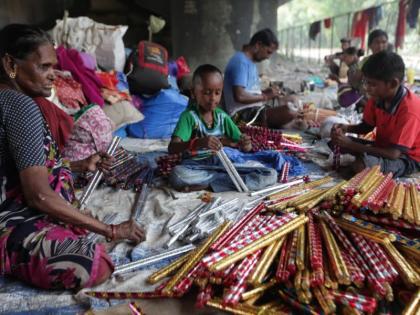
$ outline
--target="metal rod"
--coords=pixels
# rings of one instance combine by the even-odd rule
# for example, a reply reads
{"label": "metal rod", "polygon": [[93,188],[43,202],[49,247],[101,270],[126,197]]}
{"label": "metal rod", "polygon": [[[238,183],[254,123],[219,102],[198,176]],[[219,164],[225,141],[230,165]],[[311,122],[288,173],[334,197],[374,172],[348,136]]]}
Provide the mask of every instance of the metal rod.
{"label": "metal rod", "polygon": [[[89,182],[80,199],[80,209],[83,210],[86,206],[93,192],[96,188],[103,176],[103,172],[99,170],[96,170],[93,176]],[[114,137],[111,142],[107,150],[107,154],[112,156],[115,152],[122,138],[118,137]]]}
{"label": "metal rod", "polygon": [[249,196],[253,197],[254,196],[265,194],[269,192],[271,192],[267,195],[275,193],[276,190],[280,190],[278,191],[284,190],[293,185],[298,184],[303,182],[303,179],[299,179],[291,182],[277,185],[270,187],[257,191],[249,193]]}
{"label": "metal rod", "polygon": [[232,180],[236,187],[239,192],[248,192],[249,190],[245,184],[234,166],[222,148],[222,149],[217,152],[217,154],[222,163]]}
{"label": "metal rod", "polygon": [[171,258],[190,251],[196,247],[192,244],[189,244],[182,247],[164,252],[156,255],[141,259],[137,261],[121,265],[116,267],[112,275],[114,276],[138,269],[165,259]]}
{"label": "metal rod", "polygon": [[237,203],[240,200],[237,198],[235,198],[231,200],[220,205],[200,214],[199,215],[200,218],[202,218],[219,211],[224,210],[232,205]]}
{"label": "metal rod", "polygon": [[219,158],[226,171],[231,179],[236,188],[237,191],[242,192],[242,190],[239,184],[236,180],[236,179],[229,168],[219,151],[218,153],[217,151],[217,155]]}

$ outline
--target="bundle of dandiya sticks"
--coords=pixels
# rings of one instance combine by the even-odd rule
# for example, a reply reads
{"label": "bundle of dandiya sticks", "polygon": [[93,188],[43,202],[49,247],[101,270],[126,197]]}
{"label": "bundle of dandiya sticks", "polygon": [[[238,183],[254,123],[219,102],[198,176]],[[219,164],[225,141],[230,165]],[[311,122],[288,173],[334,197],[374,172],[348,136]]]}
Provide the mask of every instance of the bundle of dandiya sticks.
{"label": "bundle of dandiya sticks", "polygon": [[[153,292],[87,292],[92,296],[99,298],[145,298],[180,297],[192,290],[197,290],[197,307],[208,306],[236,314],[356,314],[391,313],[389,309],[404,305],[403,314],[420,314],[420,240],[409,236],[418,234],[417,225],[402,220],[405,208],[410,207],[412,212],[418,211],[419,193],[410,186],[405,188],[403,204],[408,190],[410,203],[403,206],[402,215],[395,221],[389,214],[388,207],[395,213],[395,202],[401,199],[399,187],[390,176],[381,174],[377,167],[366,170],[349,180],[331,184],[333,180],[328,177],[315,181],[298,185],[270,195],[235,223],[225,222],[206,240],[193,251],[150,275],[147,282],[154,284],[161,282]],[[376,213],[383,212],[391,217],[379,217]],[[374,210],[369,213],[362,209],[371,206]],[[370,217],[380,218],[373,222]],[[395,222],[386,225],[382,222]]]}
{"label": "bundle of dandiya sticks", "polygon": [[252,147],[252,151],[256,152],[264,150],[273,150],[291,152],[304,152],[307,150],[303,147],[299,145],[302,143],[302,137],[297,134],[286,134],[281,131],[264,127],[256,126],[252,126],[242,125],[238,128],[240,128],[241,132],[251,137]]}

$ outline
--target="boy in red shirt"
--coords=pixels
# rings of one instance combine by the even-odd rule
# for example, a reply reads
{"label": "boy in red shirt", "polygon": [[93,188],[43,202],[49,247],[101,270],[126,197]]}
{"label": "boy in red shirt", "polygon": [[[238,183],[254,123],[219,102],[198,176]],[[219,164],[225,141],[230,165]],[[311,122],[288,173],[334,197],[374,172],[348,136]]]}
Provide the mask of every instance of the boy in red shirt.
{"label": "boy in red shirt", "polygon": [[[367,167],[371,167],[379,164],[383,173],[393,172],[394,177],[407,175],[414,172],[420,171],[420,99],[410,91],[402,85],[405,67],[402,57],[394,53],[383,51],[369,57],[362,68],[365,88],[369,98],[365,108],[362,123],[355,125],[334,125],[331,132],[332,143],[339,146],[344,151],[356,155],[356,162],[352,165],[354,172],[358,172]],[[346,133],[366,134],[376,128],[376,140],[372,142],[363,141],[346,136]]]}

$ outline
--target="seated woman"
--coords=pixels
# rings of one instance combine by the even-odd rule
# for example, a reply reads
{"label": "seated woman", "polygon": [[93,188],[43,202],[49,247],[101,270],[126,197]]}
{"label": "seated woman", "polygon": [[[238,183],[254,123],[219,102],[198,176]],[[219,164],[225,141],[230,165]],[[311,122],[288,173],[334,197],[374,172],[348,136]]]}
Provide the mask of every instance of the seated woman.
{"label": "seated woman", "polygon": [[[228,115],[218,107],[222,95],[223,85],[222,74],[219,69],[211,65],[206,64],[198,67],[194,73],[192,83],[193,87],[191,92],[192,96],[189,106],[181,115],[174,132],[168,148],[170,154],[190,152],[196,158],[184,160],[183,165],[176,166],[170,175],[170,183],[175,189],[188,191],[211,187],[216,192],[234,189],[233,185],[218,160],[212,153],[219,150],[224,146],[238,148],[246,152],[252,149],[250,136],[243,135]],[[274,184],[277,178],[277,173],[274,169],[262,167],[237,169],[244,178],[245,183],[252,191]]]}
{"label": "seated woman", "polygon": [[127,239],[137,243],[144,239],[144,232],[134,221],[127,221],[117,225],[107,225],[79,211],[75,206],[77,202],[74,193],[71,172],[67,164],[62,160],[59,150],[41,113],[33,98],[40,96],[49,97],[54,79],[53,68],[57,61],[53,45],[49,35],[38,28],[13,23],[0,30],[0,167],[2,186],[2,202],[0,206],[0,274],[13,276],[35,286],[48,289],[77,288],[100,284],[110,276],[113,270],[113,265],[102,244],[96,244],[89,241],[85,237],[88,231],[101,234],[112,240],[120,240]]}

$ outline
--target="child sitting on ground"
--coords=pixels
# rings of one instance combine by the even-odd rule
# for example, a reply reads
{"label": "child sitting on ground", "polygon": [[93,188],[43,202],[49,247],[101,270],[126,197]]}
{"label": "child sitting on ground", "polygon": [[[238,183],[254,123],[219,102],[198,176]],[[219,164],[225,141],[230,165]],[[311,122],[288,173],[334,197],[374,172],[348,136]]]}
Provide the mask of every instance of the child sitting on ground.
{"label": "child sitting on ground", "polygon": [[[402,85],[405,67],[402,57],[394,53],[383,51],[369,57],[361,69],[364,76],[364,87],[370,98],[365,106],[362,124],[354,125],[334,125],[331,132],[332,143],[339,146],[342,150],[350,153],[356,156],[356,161],[352,166],[354,172],[358,172],[367,167],[371,167],[379,164],[382,172],[387,173],[392,172],[394,176],[403,176],[420,170],[420,99]],[[346,136],[346,133],[366,134],[373,130],[376,127],[376,138],[374,142],[368,142]]]}
{"label": "child sitting on ground", "polygon": [[[215,191],[229,190],[234,187],[217,158],[212,152],[220,150],[224,146],[235,148],[248,152],[252,149],[251,140],[248,135],[242,135],[239,129],[228,115],[222,109],[218,108],[221,99],[223,87],[223,79],[221,71],[214,66],[207,64],[198,67],[193,75],[192,83],[191,100],[186,110],[181,114],[168,148],[169,153],[187,153],[193,157],[183,161],[182,165],[176,166],[170,174],[170,182],[174,188],[186,191],[204,189],[210,187]],[[245,183],[252,190],[267,186],[276,182],[277,174],[274,169],[263,167],[239,169],[239,173],[244,176]]]}

